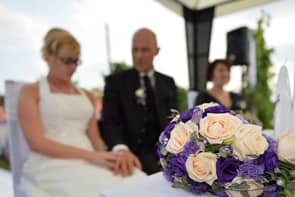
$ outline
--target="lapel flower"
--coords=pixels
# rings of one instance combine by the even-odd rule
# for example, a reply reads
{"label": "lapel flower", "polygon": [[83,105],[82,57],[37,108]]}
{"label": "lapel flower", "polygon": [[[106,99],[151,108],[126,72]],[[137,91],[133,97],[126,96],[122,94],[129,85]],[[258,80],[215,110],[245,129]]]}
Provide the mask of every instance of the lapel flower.
{"label": "lapel flower", "polygon": [[145,92],[143,88],[141,87],[135,90],[135,94],[136,100],[138,104],[145,105]]}

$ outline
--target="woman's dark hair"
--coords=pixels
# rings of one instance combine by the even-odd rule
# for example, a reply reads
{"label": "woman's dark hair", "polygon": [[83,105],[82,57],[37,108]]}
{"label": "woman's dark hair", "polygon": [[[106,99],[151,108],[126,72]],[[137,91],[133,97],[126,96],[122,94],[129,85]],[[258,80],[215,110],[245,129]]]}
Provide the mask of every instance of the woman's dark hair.
{"label": "woman's dark hair", "polygon": [[232,65],[230,61],[226,59],[217,59],[213,61],[214,62],[209,63],[207,71],[207,80],[210,81],[212,80],[213,74],[215,69],[218,64],[220,64],[225,65],[228,70],[229,71],[230,71],[231,65]]}

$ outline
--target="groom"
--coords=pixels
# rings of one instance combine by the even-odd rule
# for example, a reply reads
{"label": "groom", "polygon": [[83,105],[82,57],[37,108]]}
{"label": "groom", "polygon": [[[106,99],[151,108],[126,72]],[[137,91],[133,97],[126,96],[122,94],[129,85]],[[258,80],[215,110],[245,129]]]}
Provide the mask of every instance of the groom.
{"label": "groom", "polygon": [[160,133],[165,127],[169,120],[170,109],[176,109],[176,87],[173,79],[165,75],[155,71],[153,67],[153,62],[154,58],[159,52],[155,33],[145,27],[135,32],[132,42],[132,55],[134,68],[115,74],[111,75],[106,78],[106,83],[104,91],[102,118],[102,135],[108,147],[114,151],[118,151],[121,155],[120,162],[116,162],[115,171],[124,175],[130,175],[135,167],[140,168],[149,175],[160,170],[159,158],[156,153],[156,146]]}

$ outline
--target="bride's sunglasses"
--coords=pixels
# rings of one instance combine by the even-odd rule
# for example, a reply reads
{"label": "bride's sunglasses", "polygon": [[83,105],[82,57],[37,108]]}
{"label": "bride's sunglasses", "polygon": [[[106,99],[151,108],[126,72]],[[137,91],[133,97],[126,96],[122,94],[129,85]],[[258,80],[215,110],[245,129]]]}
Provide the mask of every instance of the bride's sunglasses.
{"label": "bride's sunglasses", "polygon": [[62,57],[58,57],[58,58],[63,64],[68,65],[74,64],[78,66],[79,64],[80,66],[82,62],[79,58],[75,59],[74,59],[70,57],[66,58]]}

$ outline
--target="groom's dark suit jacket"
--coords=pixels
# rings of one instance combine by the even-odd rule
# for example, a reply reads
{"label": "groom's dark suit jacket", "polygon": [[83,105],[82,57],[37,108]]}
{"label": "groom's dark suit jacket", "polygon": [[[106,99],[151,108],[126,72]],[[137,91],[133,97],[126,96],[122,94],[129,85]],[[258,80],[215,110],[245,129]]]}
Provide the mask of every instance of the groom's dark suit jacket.
{"label": "groom's dark suit jacket", "polygon": [[110,149],[114,146],[120,144],[124,144],[128,146],[131,151],[137,155],[141,162],[144,171],[149,174],[153,173],[160,170],[159,161],[156,152],[156,145],[160,134],[169,121],[169,117],[171,114],[171,109],[176,109],[176,87],[173,79],[163,74],[156,72],[154,74],[155,79],[153,112],[151,125],[146,125],[147,119],[146,113],[143,105],[138,102],[135,93],[138,88],[140,88],[140,77],[138,72],[134,69],[130,69],[122,72],[111,75],[106,78],[106,83],[104,91],[103,104],[101,131],[103,137],[107,145]]}

